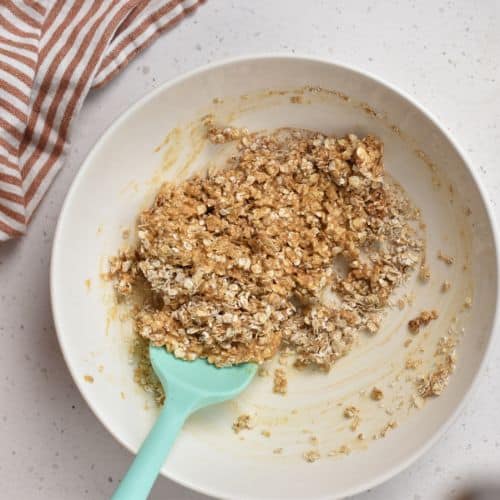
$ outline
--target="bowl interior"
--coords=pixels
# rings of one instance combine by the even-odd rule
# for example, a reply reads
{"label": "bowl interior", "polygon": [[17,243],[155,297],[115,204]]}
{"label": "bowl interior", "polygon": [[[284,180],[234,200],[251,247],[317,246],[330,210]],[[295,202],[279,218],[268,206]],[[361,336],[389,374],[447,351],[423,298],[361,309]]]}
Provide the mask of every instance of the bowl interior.
{"label": "bowl interior", "polygon": [[[457,410],[474,379],[484,358],[494,324],[497,295],[497,268],[495,243],[491,222],[479,188],[464,159],[444,132],[417,106],[381,82],[347,68],[322,61],[301,58],[271,57],[240,60],[203,69],[156,90],[124,114],[107,132],[89,155],[68,195],[57,229],[52,262],[52,295],[54,315],[61,346],[72,375],[92,409],[111,433],[129,449],[137,450],[157,414],[149,396],[134,383],[129,351],[132,324],[119,318],[121,310],[114,302],[111,285],[99,279],[108,258],[124,245],[122,228],[132,228],[139,209],[148,206],[162,180],[181,180],[211,162],[220,162],[228,150],[206,144],[198,118],[212,111],[221,123],[241,125],[253,130],[287,126],[308,128],[338,135],[349,133],[378,135],[385,143],[385,168],[404,187],[423,214],[427,227],[427,256],[433,277],[425,286],[414,277],[407,287],[414,295],[413,306],[390,311],[379,334],[363,338],[355,349],[327,374],[289,371],[289,394],[285,397],[272,394],[272,377],[259,377],[238,400],[201,411],[189,420],[164,467],[163,474],[190,487],[218,497],[273,498],[315,498],[344,496],[368,488],[396,473],[430,445]],[[464,333],[459,344],[457,368],[444,394],[418,409],[410,407],[416,373],[404,371],[404,363],[410,352],[423,358],[422,370],[431,368],[437,340],[446,333],[454,318]],[[408,351],[403,344],[409,337],[405,323],[423,309],[437,308],[441,317],[421,336],[414,339]],[[361,443],[341,415],[344,405],[354,402],[362,408],[361,429],[368,437]],[[254,430],[236,435],[231,429],[232,420],[241,413],[254,414],[257,424]],[[313,464],[305,463],[301,454],[312,448],[311,435],[317,437],[322,458]],[[362,392],[376,385],[385,390],[384,408],[374,403]],[[383,439],[371,440],[372,434],[396,417],[400,425]],[[436,258],[439,251],[453,256],[456,262],[450,267]],[[347,457],[333,452],[346,443],[353,451]],[[444,279],[453,285],[447,294],[440,292]],[[472,298],[472,308],[462,307],[467,297]],[[270,430],[271,438],[261,436],[261,430]],[[85,382],[84,375],[92,375],[94,383]]]}

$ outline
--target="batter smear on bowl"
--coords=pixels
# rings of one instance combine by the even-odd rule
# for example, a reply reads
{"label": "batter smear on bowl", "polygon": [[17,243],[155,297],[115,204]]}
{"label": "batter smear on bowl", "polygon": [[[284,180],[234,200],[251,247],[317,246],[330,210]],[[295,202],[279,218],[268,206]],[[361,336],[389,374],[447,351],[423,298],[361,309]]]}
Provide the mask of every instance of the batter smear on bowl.
{"label": "batter smear on bowl", "polygon": [[384,173],[382,143],[373,136],[358,138],[354,133],[341,138],[304,130],[281,129],[268,133],[249,133],[246,129],[218,128],[209,116],[205,121],[209,139],[216,144],[234,141],[235,151],[226,164],[178,184],[166,183],[161,187],[153,205],[138,216],[136,246],[111,259],[111,272],[119,294],[127,295],[139,289],[146,292],[134,318],[137,333],[157,345],[164,346],[176,356],[188,360],[202,357],[219,366],[248,362],[262,363],[283,349],[295,355],[295,364],[329,370],[336,360],[348,353],[360,332],[376,333],[394,291],[423,260],[424,243],[417,233],[419,213],[402,190]]}

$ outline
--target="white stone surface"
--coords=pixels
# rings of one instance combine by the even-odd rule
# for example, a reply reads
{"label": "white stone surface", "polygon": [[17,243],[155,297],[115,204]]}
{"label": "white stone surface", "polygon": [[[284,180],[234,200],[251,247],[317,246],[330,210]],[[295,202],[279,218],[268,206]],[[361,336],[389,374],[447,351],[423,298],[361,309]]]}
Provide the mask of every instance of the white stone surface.
{"label": "white stone surface", "polygon": [[[2,498],[75,499],[108,498],[132,457],[107,433],[88,408],[72,382],[58,347],[50,312],[48,284],[49,259],[54,229],[64,196],[86,154],[110,123],[142,95],[166,80],[208,62],[235,55],[270,52],[299,53],[326,57],[373,72],[409,93],[438,117],[464,147],[486,186],[498,217],[500,209],[495,200],[500,184],[500,3],[496,1],[353,1],[257,0],[247,1],[211,0],[175,29],[163,36],[108,86],[90,95],[73,126],[69,158],[37,212],[26,237],[0,246],[0,481]],[[500,472],[500,344],[497,340],[473,394],[462,414],[436,446],[408,469],[385,484],[356,497],[360,500],[403,499],[417,500],[449,498],[471,481],[493,477]],[[198,500],[206,498],[162,478],[157,482],[151,498]]]}

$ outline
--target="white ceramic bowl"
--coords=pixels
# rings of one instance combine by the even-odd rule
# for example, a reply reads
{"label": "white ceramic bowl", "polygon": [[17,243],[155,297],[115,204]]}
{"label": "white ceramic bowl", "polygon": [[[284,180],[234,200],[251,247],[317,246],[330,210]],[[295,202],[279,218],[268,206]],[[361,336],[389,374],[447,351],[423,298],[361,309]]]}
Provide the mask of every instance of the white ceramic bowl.
{"label": "white ceramic bowl", "polygon": [[[376,78],[338,64],[310,58],[279,56],[263,56],[231,60],[202,68],[161,86],[129,109],[107,131],[92,150],[71,187],[59,219],[52,256],[51,293],[56,328],[66,362],[82,394],[99,419],[122,444],[135,453],[157,414],[147,395],[135,385],[128,353],[131,325],[117,320],[111,285],[98,279],[108,257],[122,245],[121,228],[132,227],[137,212],[150,202],[162,179],[183,179],[209,160],[217,161],[218,149],[204,144],[198,117],[213,111],[221,123],[235,123],[254,129],[295,126],[335,133],[377,134],[384,140],[386,169],[405,187],[427,221],[428,261],[432,270],[431,282],[424,286],[414,279],[409,285],[415,296],[413,307],[390,312],[380,332],[372,338],[363,337],[356,349],[336,365],[328,375],[290,372],[289,393],[285,398],[272,394],[270,378],[258,378],[237,401],[201,411],[190,419],[161,472],[186,486],[220,498],[269,498],[310,499],[340,497],[370,488],[401,471],[433,444],[458,412],[483,363],[495,325],[498,290],[497,244],[490,211],[477,179],[459,147],[428,113],[399,91]],[[438,307],[441,317],[413,344],[423,349],[424,366],[431,367],[436,341],[445,333],[454,315],[465,332],[458,348],[457,368],[444,395],[429,402],[420,410],[406,408],[414,383],[401,368],[407,355],[403,343],[409,337],[404,324],[417,311],[427,307]],[[399,427],[380,440],[357,446],[342,416],[342,406],[354,401],[362,407],[361,427],[368,437],[387,421],[387,413],[359,392],[376,385],[384,388],[386,409],[403,397],[405,407],[398,413]],[[258,425],[253,431],[236,435],[231,430],[232,419],[241,412],[255,413]],[[311,465],[302,459],[302,453],[313,447],[308,441],[311,433],[318,437],[322,459]],[[355,449],[348,457],[330,457],[327,453],[346,443]],[[456,258],[454,266],[447,266],[435,257],[440,249]],[[452,289],[444,295],[439,288],[444,279],[452,281]],[[468,295],[474,300],[469,311],[461,307]],[[169,142],[155,151],[172,128]],[[271,430],[270,439],[259,434],[262,429]],[[300,95],[301,104],[292,102],[291,95]],[[92,375],[94,383],[85,382],[84,375]],[[273,454],[274,448],[283,448],[282,454]]]}

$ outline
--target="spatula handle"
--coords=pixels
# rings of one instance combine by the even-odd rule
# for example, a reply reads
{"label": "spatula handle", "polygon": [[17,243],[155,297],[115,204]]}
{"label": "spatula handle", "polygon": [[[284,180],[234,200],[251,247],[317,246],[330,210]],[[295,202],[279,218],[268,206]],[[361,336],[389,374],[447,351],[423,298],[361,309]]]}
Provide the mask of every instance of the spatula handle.
{"label": "spatula handle", "polygon": [[146,499],[175,440],[185,421],[195,408],[196,404],[195,398],[191,395],[181,391],[175,394],[176,391],[169,390],[168,400],[161,411],[159,417],[143,443],[133,462],[113,495],[111,500],[137,500]]}

